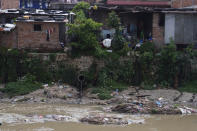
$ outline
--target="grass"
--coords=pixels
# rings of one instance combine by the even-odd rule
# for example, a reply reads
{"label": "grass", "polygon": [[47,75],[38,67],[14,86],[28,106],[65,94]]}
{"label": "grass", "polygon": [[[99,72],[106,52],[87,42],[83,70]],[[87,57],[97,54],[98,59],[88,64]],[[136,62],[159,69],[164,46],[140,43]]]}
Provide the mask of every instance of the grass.
{"label": "grass", "polygon": [[116,81],[113,81],[110,87],[102,88],[104,87],[99,87],[93,88],[92,93],[94,94],[98,94],[99,99],[104,100],[111,99],[112,98],[111,93],[114,91],[119,90],[117,91],[122,91],[126,89],[127,89],[128,86],[124,84],[115,82]]}
{"label": "grass", "polygon": [[22,81],[17,81],[19,82],[11,82],[7,84],[5,88],[0,89],[1,92],[5,93],[10,97],[12,97],[22,95],[29,94],[29,93],[41,88],[42,88],[41,84],[39,83],[26,82]]}
{"label": "grass", "polygon": [[195,81],[191,81],[184,84],[183,87],[182,86],[179,90],[182,92],[188,92],[193,93],[197,93],[197,80],[193,80]]}

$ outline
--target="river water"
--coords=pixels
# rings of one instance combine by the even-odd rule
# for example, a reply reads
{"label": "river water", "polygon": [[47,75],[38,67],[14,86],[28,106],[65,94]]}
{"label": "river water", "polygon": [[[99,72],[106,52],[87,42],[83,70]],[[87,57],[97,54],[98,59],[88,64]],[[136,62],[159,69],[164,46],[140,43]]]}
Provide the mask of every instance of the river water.
{"label": "river water", "polygon": [[[67,105],[49,104],[51,105],[45,104],[0,104],[0,121],[2,124],[0,127],[0,131],[197,131],[197,115],[136,115],[109,113],[104,112],[102,108],[103,106],[78,105]],[[139,124],[133,123],[129,125],[95,125],[80,123],[79,120],[81,118],[88,115],[94,115],[92,114],[103,115],[115,116],[121,117],[125,119],[138,121],[142,121],[143,124]],[[42,121],[42,117],[49,114],[62,115],[70,116],[64,121],[54,121],[48,120]],[[35,116],[38,116],[39,119],[35,119]]]}

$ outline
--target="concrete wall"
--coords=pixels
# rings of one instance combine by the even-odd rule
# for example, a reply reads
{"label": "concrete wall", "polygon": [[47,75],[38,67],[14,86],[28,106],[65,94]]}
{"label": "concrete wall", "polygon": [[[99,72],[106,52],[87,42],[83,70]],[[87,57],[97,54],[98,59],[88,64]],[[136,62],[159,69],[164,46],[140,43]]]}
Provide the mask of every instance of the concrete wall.
{"label": "concrete wall", "polygon": [[[56,50],[57,49],[61,49],[60,43],[59,40],[59,23],[55,23],[37,22],[18,22],[16,23],[18,30],[18,48],[23,48],[40,49],[52,49]],[[34,24],[40,24],[42,27],[42,31],[34,31]],[[50,41],[47,41],[47,35],[46,31],[48,30],[52,30],[52,32],[50,35]]]}
{"label": "concrete wall", "polygon": [[3,9],[14,9],[12,8],[18,9],[19,7],[20,1],[18,0],[0,0],[0,8]]}

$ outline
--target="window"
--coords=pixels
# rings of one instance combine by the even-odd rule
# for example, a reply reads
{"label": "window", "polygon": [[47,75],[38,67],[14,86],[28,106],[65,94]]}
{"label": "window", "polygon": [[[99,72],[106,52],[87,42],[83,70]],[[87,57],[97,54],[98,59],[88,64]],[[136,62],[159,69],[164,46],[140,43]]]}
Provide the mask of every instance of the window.
{"label": "window", "polygon": [[34,27],[34,31],[42,31],[42,28],[40,24],[35,24]]}

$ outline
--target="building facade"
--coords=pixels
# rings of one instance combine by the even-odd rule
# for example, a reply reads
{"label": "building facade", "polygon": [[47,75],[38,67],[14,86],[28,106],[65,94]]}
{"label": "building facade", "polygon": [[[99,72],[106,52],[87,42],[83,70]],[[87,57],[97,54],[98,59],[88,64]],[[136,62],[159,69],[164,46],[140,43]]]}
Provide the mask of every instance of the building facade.
{"label": "building facade", "polygon": [[0,0],[0,9],[18,9],[20,4],[20,0]]}
{"label": "building facade", "polygon": [[172,4],[172,8],[180,8],[187,7],[195,5],[197,5],[197,0],[171,0]]}
{"label": "building facade", "polygon": [[20,0],[20,8],[27,8],[42,9],[47,9],[49,7],[50,1],[51,0]]}

